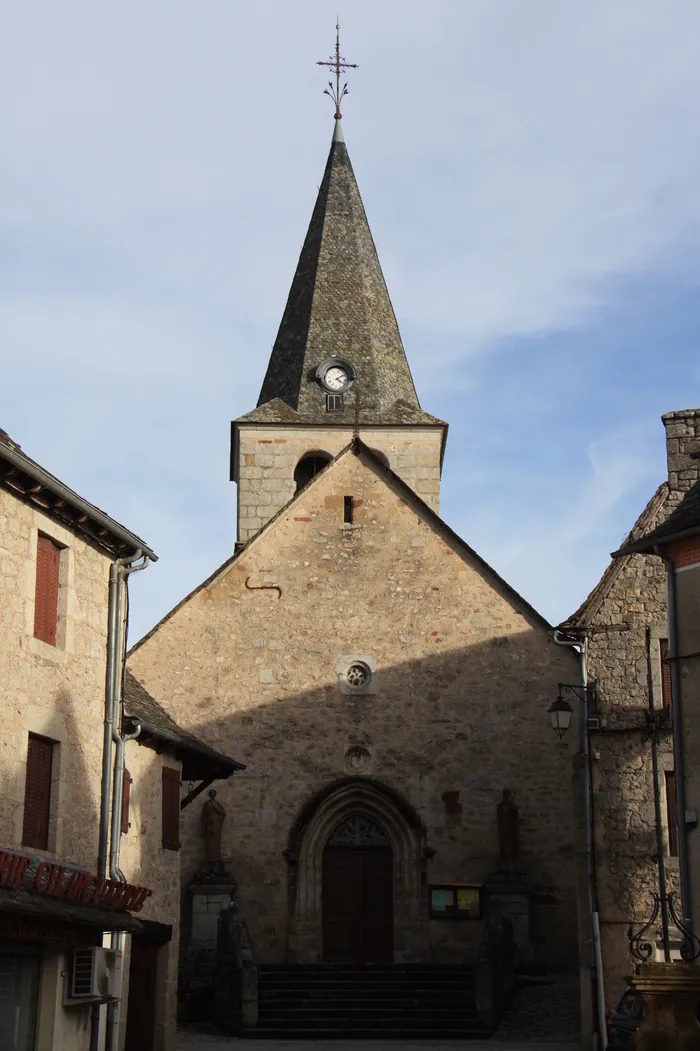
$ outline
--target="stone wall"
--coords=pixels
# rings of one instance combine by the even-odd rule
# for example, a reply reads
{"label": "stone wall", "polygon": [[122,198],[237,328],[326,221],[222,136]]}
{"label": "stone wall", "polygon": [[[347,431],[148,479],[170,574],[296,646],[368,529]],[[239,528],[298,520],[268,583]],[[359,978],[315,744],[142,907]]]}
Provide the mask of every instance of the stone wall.
{"label": "stone wall", "polygon": [[[334,782],[375,783],[392,792],[419,816],[426,850],[412,862],[422,868],[424,881],[416,905],[421,918],[421,958],[441,961],[473,959],[482,934],[481,923],[428,920],[426,887],[429,883],[483,882],[498,863],[496,808],[504,786],[513,789],[521,818],[522,863],[532,882],[532,936],[538,958],[551,966],[574,966],[577,957],[572,762],[575,740],[557,741],[548,726],[547,710],[560,682],[575,679],[578,665],[569,651],[552,645],[546,624],[438,523],[422,518],[410,496],[376,472],[365,458],[349,451],[315,481],[295,503],[231,565],[194,594],[130,654],[130,669],[184,726],[249,766],[219,788],[228,813],[224,837],[259,963],[288,959],[293,910],[287,861],[291,830],[310,800]],[[182,872],[187,881],[204,857],[199,807],[186,810]],[[359,659],[375,670],[369,690],[348,693],[343,676],[349,659]],[[343,523],[344,496],[354,499],[355,523]]]}
{"label": "stone wall", "polygon": [[[658,881],[650,743],[641,732],[604,732],[642,724],[649,701],[649,679],[655,708],[662,708],[660,640],[668,638],[665,569],[657,556],[632,555],[612,563],[587,601],[568,624],[586,632],[589,678],[597,681],[602,732],[592,735],[596,866],[607,1003],[614,1006],[625,987],[634,963],[628,952],[627,929],[630,924],[639,926],[649,918]],[[699,462],[690,455],[700,449],[700,410],[684,410],[665,415],[669,479],[659,489],[629,534],[634,539],[665,521],[698,475]],[[666,872],[670,890],[678,889],[678,861],[669,855],[669,845],[665,775],[674,768],[671,733],[661,735],[659,785]],[[647,653],[647,629],[650,635],[650,662]]]}
{"label": "stone wall", "polygon": [[[0,664],[2,733],[0,737],[0,845],[22,849],[28,735],[32,733],[54,740],[49,847],[40,853],[95,871],[97,866],[105,690],[108,589],[110,557],[33,507],[0,488]],[[138,820],[124,852],[127,875],[155,891],[142,910],[143,917],[177,925],[179,917],[179,857],[175,853],[168,865],[160,865],[160,782],[156,784],[162,759],[149,750],[133,744],[128,747],[132,773],[139,771],[132,795],[132,814],[141,816],[148,810],[148,820]],[[37,1040],[37,1051],[62,1048],[79,1051],[89,1046],[90,1008],[62,1008],[63,978],[68,968],[68,953],[49,947],[43,961]],[[37,538],[40,531],[60,545],[57,643],[54,647],[34,637]],[[169,1021],[163,1025],[172,1046],[174,1015],[173,995],[169,993]],[[166,993],[177,974],[177,937],[168,981],[164,979]],[[148,763],[157,768],[146,788]],[[128,948],[124,973],[128,976]]]}
{"label": "stone wall", "polygon": [[[153,1051],[167,1051],[174,1047],[177,1000],[180,900],[180,852],[162,848],[162,770],[164,766],[181,770],[181,762],[171,754],[159,752],[136,741],[127,742],[125,752],[126,766],[132,779],[129,812],[130,831],[122,834],[120,866],[129,882],[154,889],[154,895],[147,899],[138,915],[139,919],[173,925],[173,939],[160,949],[159,970],[164,975],[157,988],[156,1025]],[[126,945],[125,973],[128,977],[128,957],[130,946]],[[128,980],[124,990],[125,1001],[128,996]]]}
{"label": "stone wall", "polygon": [[[2,734],[0,738],[0,779],[4,785],[0,810],[0,844],[21,845],[29,732],[55,740],[49,854],[95,870],[97,848],[103,724],[108,580],[110,559],[34,508],[0,489],[0,562],[2,601],[0,605],[0,677],[2,681]],[[37,543],[39,530],[64,547],[60,553],[57,646],[52,646],[34,637],[34,607]]]}
{"label": "stone wall", "polygon": [[[273,428],[238,424],[239,452],[237,470],[238,494],[238,541],[245,542],[256,533],[295,493],[294,471],[300,459],[315,451],[335,456],[353,439],[352,427],[321,427],[277,426]],[[361,427],[361,436],[366,445],[384,455],[390,467],[435,511],[439,512],[441,462],[443,427]]]}

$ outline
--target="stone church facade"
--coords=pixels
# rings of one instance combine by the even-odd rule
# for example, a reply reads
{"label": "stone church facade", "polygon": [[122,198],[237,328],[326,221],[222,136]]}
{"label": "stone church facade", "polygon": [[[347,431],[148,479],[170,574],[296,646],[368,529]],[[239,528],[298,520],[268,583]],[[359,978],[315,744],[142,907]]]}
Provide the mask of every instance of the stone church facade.
{"label": "stone church facade", "polygon": [[[551,626],[438,517],[441,466],[447,426],[420,407],[339,124],[256,410],[233,422],[232,475],[240,490],[236,552],[136,645],[129,657],[130,672],[184,727],[248,767],[218,794],[227,809],[223,848],[238,881],[238,897],[258,963],[335,961],[475,962],[486,923],[477,906],[460,923],[445,906],[459,887],[473,904],[500,863],[496,811],[504,789],[512,791],[519,813],[518,881],[528,887],[530,947],[537,963],[554,968],[576,968],[578,945],[575,740],[556,740],[546,714],[560,681],[578,682],[579,666],[570,650],[554,645]],[[182,857],[184,883],[200,868],[204,850],[198,808],[185,811]]]}

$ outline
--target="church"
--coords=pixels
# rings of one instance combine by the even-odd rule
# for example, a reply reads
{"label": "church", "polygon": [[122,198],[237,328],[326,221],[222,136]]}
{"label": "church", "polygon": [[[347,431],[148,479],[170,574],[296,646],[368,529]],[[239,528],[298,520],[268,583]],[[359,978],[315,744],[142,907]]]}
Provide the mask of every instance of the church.
{"label": "church", "polygon": [[[231,478],[239,488],[235,552],[135,645],[128,658],[129,672],[180,724],[220,752],[239,756],[247,768],[217,788],[225,813],[221,856],[235,875],[240,914],[248,929],[253,960],[258,966],[328,964],[475,964],[483,941],[496,886],[507,906],[509,880],[524,915],[512,914],[520,959],[542,968],[576,971],[579,957],[578,870],[579,786],[574,773],[575,733],[560,741],[551,731],[547,713],[560,684],[580,681],[576,653],[556,644],[552,626],[440,518],[440,484],[448,425],[421,407],[337,114],[328,159],[256,407],[231,423]],[[181,855],[183,886],[200,870],[205,853],[200,806],[184,810]]]}

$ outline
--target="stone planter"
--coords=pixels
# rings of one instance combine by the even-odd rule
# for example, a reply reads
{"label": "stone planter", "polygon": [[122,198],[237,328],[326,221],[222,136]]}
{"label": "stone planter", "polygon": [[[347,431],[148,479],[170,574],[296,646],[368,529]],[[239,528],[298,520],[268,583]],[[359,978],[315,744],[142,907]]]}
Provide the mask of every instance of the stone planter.
{"label": "stone planter", "polygon": [[642,1024],[636,1035],[635,1051],[700,1051],[700,1026],[698,1022],[700,1007],[700,968],[690,964],[674,963],[649,963],[639,965],[630,981],[632,987],[644,996],[644,1016]]}

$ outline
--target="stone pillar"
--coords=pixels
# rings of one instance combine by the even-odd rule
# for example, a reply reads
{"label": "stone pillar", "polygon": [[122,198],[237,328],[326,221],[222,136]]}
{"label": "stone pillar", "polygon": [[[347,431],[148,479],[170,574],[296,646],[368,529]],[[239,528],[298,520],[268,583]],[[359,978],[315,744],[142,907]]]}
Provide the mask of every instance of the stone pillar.
{"label": "stone pillar", "polygon": [[180,980],[181,1020],[186,1020],[211,1017],[213,1012],[214,991],[217,966],[217,945],[219,918],[222,910],[228,910],[232,905],[237,885],[231,873],[227,871],[223,862],[207,861],[186,888],[189,915],[191,919],[189,934],[180,967]]}
{"label": "stone pillar", "polygon": [[689,964],[675,963],[648,963],[637,966],[635,975],[629,980],[632,987],[644,996],[644,1015],[642,1024],[635,1036],[634,1051],[700,1051],[700,1026],[698,1022],[700,1006],[700,967]]}
{"label": "stone pillar", "polygon": [[527,878],[523,872],[508,873],[494,872],[487,878],[486,889],[489,912],[509,919],[512,925],[513,942],[515,951],[515,961],[516,967],[528,966],[534,963],[534,952],[531,946],[529,920],[529,902],[530,892]]}

